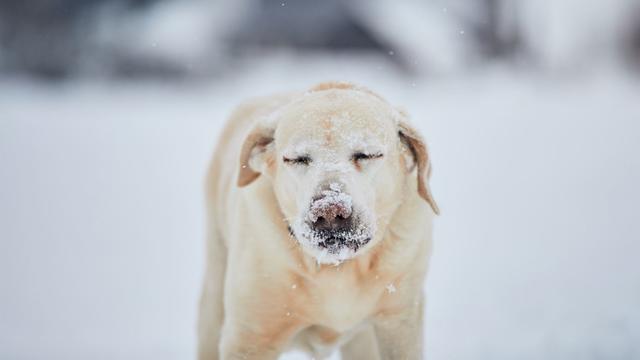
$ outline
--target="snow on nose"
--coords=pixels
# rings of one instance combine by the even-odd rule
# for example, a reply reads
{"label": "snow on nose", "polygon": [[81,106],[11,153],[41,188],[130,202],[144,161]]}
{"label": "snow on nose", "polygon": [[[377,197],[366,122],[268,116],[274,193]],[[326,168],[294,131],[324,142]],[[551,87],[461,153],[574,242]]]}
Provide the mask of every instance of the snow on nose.
{"label": "snow on nose", "polygon": [[343,187],[336,183],[332,183],[326,188],[321,190],[320,194],[314,197],[311,204],[308,215],[308,220],[312,223],[316,224],[321,221],[331,224],[337,220],[335,219],[346,220],[352,215],[352,200],[351,196],[341,191]]}

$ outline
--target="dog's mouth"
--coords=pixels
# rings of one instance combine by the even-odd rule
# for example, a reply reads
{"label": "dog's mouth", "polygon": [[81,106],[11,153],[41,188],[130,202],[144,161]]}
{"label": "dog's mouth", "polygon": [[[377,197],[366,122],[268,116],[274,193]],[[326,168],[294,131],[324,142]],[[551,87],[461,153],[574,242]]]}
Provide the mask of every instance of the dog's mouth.
{"label": "dog's mouth", "polygon": [[317,246],[320,248],[328,250],[329,253],[333,254],[337,254],[344,248],[350,249],[354,252],[358,251],[363,246],[367,244],[371,239],[370,237],[350,231],[333,232],[329,231],[314,231],[312,235],[313,238],[318,239]]}
{"label": "dog's mouth", "polygon": [[348,230],[335,231],[327,230],[316,230],[311,228],[308,224],[302,222],[288,227],[290,234],[305,248],[309,249],[319,262],[326,263],[337,263],[355,257],[358,251],[370,242],[372,238],[372,232],[369,226],[360,225]]}

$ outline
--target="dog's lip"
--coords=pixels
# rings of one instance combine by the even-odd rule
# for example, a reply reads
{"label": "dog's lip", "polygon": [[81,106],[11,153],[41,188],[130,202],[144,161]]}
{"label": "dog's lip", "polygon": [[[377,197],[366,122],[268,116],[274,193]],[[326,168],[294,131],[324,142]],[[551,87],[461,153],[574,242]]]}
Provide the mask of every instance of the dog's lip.
{"label": "dog's lip", "polygon": [[[343,248],[350,248],[355,252],[367,244],[371,241],[371,237],[366,237],[358,241],[354,240],[350,240],[344,233],[335,233],[324,237],[322,241],[320,241],[315,245],[318,247],[327,249],[337,251]],[[291,225],[288,225],[287,227],[289,234],[297,240],[297,236],[294,231]]]}
{"label": "dog's lip", "polygon": [[[312,238],[316,239],[312,247],[328,250],[331,253],[338,253],[344,249],[349,249],[355,253],[368,244],[372,240],[372,236],[370,235],[361,234],[361,236],[354,236],[354,234],[349,231],[326,231],[318,232],[314,231]],[[289,235],[299,243],[303,245],[306,243],[308,247],[311,241],[304,234],[300,235],[307,241],[300,241],[296,232],[291,224],[287,222],[287,228]]]}
{"label": "dog's lip", "polygon": [[359,250],[363,246],[367,244],[371,240],[370,236],[360,241],[347,241],[338,237],[330,237],[318,243],[318,247],[324,248],[332,250],[339,250],[343,248],[347,248],[351,249],[355,252]]}

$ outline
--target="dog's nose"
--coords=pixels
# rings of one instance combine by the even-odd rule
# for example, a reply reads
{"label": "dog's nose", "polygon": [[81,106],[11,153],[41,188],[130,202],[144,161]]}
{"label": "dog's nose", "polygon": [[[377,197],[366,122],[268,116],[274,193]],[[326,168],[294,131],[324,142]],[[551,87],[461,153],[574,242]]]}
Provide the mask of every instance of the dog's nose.
{"label": "dog's nose", "polygon": [[346,230],[350,225],[351,209],[341,204],[326,204],[313,209],[315,221],[313,221],[313,226],[316,230],[335,231]]}
{"label": "dog's nose", "polygon": [[351,196],[342,192],[340,188],[333,186],[322,190],[320,194],[314,197],[312,201],[309,213],[309,219],[316,230],[325,231],[337,231],[344,230],[350,227],[351,222],[352,206]]}

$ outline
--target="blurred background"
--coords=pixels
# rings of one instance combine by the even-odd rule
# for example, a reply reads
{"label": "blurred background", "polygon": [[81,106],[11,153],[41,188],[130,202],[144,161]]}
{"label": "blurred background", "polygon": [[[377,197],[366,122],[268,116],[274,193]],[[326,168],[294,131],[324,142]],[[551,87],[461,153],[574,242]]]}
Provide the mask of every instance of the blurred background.
{"label": "blurred background", "polygon": [[[307,88],[320,81],[343,80],[366,85],[407,110],[429,143],[434,164],[433,190],[443,212],[435,224],[435,249],[427,285],[426,358],[431,359],[640,359],[640,235],[637,206],[640,202],[640,12],[639,0],[397,0],[0,0],[0,359],[194,359],[196,309],[203,267],[204,225],[203,176],[220,128],[233,107],[248,97]],[[301,354],[287,354],[286,359],[305,359]]]}

